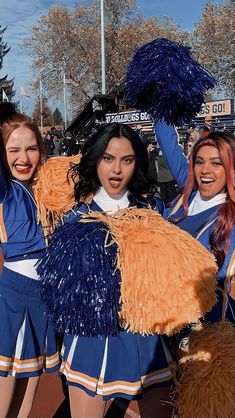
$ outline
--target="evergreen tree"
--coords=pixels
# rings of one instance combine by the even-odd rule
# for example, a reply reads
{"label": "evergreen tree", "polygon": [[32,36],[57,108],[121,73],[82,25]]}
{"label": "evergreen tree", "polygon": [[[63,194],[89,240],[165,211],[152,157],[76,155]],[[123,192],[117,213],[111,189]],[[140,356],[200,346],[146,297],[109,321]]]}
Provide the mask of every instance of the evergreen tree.
{"label": "evergreen tree", "polygon": [[[13,80],[9,80],[7,79],[8,75],[3,76],[5,77],[0,78],[0,101],[3,101],[3,89],[9,100],[13,97],[15,93],[13,90]],[[9,52],[10,48],[8,48],[6,43],[3,42],[2,37],[6,29],[7,28],[2,28],[1,24],[0,27],[0,72],[3,66],[3,59],[5,55]]]}
{"label": "evergreen tree", "polygon": [[[42,104],[42,123],[43,127],[47,126],[53,126],[54,122],[53,120],[53,116],[52,112],[47,103],[47,101],[45,97],[43,97]],[[41,110],[40,101],[37,101],[34,109],[32,117],[35,123],[39,126],[41,126]]]}
{"label": "evergreen tree", "polygon": [[53,117],[54,123],[52,124],[57,125],[63,125],[63,118],[61,113],[57,107],[53,113]]}

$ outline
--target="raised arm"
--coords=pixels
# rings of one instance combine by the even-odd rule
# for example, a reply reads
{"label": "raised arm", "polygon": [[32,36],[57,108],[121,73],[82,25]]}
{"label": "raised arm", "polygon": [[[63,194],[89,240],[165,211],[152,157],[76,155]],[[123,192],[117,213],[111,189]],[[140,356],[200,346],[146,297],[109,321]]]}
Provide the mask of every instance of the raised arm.
{"label": "raised arm", "polygon": [[178,144],[178,138],[177,133],[174,127],[170,125],[168,125],[164,122],[156,123],[155,128],[156,137],[164,158],[165,159],[170,170],[179,187],[184,187],[186,181],[188,169],[188,163],[187,159],[184,154],[182,148]]}

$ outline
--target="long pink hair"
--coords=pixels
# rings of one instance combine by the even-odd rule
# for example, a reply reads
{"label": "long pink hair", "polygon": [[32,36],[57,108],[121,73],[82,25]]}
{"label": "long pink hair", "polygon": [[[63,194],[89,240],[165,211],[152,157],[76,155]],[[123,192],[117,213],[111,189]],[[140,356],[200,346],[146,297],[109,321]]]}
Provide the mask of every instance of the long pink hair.
{"label": "long pink hair", "polygon": [[195,183],[194,168],[196,157],[199,150],[204,146],[212,146],[218,149],[219,155],[226,174],[226,185],[227,199],[220,207],[218,211],[218,217],[214,228],[210,236],[210,243],[212,251],[216,258],[219,267],[221,268],[224,261],[225,255],[228,251],[230,247],[230,238],[232,229],[235,223],[235,144],[235,136],[228,132],[223,132],[218,131],[210,133],[206,138],[203,138],[196,142],[191,152],[189,159],[189,168],[187,180],[183,193],[184,218],[188,213],[189,196],[193,190],[197,189],[197,184]]}

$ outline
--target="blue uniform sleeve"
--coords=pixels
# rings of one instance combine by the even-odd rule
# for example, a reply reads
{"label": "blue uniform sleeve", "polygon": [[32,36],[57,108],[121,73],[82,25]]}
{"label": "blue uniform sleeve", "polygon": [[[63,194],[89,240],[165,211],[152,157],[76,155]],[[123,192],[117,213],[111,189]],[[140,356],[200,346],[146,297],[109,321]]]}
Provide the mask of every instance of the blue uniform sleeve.
{"label": "blue uniform sleeve", "polygon": [[68,212],[66,214],[63,220],[63,223],[66,224],[71,222],[75,220],[80,218],[81,213],[88,213],[89,209],[89,208],[88,204],[83,203],[78,205],[77,205]]}
{"label": "blue uniform sleeve", "polygon": [[186,158],[180,145],[178,145],[178,139],[176,131],[174,127],[166,124],[165,122],[160,122],[155,124],[155,131],[156,137],[164,158],[167,163],[168,167],[177,183],[180,188],[185,186],[188,170],[188,162]]}
{"label": "blue uniform sleeve", "polygon": [[156,210],[162,215],[164,215],[165,210],[165,206],[164,202],[160,197],[156,196],[155,196],[152,198],[153,206],[152,208]]}
{"label": "blue uniform sleeve", "polygon": [[205,315],[206,322],[219,322],[222,318],[222,313],[224,308],[223,293],[221,289],[223,289],[227,295],[227,300],[226,307],[225,318],[234,324],[235,324],[235,302],[234,295],[230,295],[231,289],[231,285],[233,278],[235,274],[235,229],[233,228],[230,239],[230,248],[225,257],[224,262],[218,273],[217,280],[220,290],[218,290],[217,295],[217,302],[210,312]]}
{"label": "blue uniform sleeve", "polygon": [[78,215],[75,210],[71,209],[73,210],[70,210],[69,213],[68,211],[64,217],[63,222],[65,224],[66,224],[73,221],[74,220],[78,217]]}
{"label": "blue uniform sleeve", "polygon": [[0,161],[0,201],[1,203],[4,199],[9,186],[9,180],[7,178],[3,168],[1,160]]}

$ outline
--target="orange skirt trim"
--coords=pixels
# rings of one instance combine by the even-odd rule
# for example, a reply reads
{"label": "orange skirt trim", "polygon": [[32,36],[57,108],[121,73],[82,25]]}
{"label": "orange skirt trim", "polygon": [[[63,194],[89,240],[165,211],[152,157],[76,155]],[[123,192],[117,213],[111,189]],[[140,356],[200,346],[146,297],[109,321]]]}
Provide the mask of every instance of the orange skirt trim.
{"label": "orange skirt trim", "polygon": [[93,378],[83,373],[78,372],[70,369],[70,363],[67,361],[62,363],[61,372],[65,375],[68,382],[80,384],[90,391],[102,391],[104,395],[111,395],[120,392],[124,393],[128,395],[137,395],[141,393],[143,388],[146,388],[157,383],[168,381],[173,379],[173,370],[169,367],[165,368],[141,377],[141,381],[132,382],[124,381],[114,381],[107,383],[103,383],[104,378]]}
{"label": "orange skirt trim", "polygon": [[53,368],[57,365],[58,365],[60,361],[58,352],[53,355],[48,357],[46,356],[42,356],[35,358],[23,360],[24,359],[13,358],[9,358],[4,356],[0,356],[0,371],[13,371],[16,373],[23,373],[37,371],[45,367],[48,369]]}

